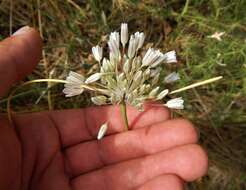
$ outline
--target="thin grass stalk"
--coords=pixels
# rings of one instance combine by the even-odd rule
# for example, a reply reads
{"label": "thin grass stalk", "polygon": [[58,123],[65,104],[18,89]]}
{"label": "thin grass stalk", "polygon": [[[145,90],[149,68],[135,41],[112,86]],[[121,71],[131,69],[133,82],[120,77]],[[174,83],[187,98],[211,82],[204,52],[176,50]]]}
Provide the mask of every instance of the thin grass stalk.
{"label": "thin grass stalk", "polygon": [[181,88],[170,92],[169,94],[174,94],[179,92],[186,91],[186,90],[194,88],[200,86],[210,83],[214,82],[223,78],[223,76],[219,76],[217,77],[216,77],[206,80],[192,84],[185,87],[183,87]]}
{"label": "thin grass stalk", "polygon": [[[39,31],[42,38],[42,39],[44,38],[42,24],[42,19],[41,12],[40,8],[41,10],[40,0],[37,0],[38,14],[38,19]],[[51,91],[50,89],[51,85],[48,81],[47,86],[47,97],[49,110],[52,110],[53,108],[51,97]],[[48,63],[46,56],[46,53],[44,49],[42,51],[42,55],[44,63],[46,77],[49,78],[49,74]]]}

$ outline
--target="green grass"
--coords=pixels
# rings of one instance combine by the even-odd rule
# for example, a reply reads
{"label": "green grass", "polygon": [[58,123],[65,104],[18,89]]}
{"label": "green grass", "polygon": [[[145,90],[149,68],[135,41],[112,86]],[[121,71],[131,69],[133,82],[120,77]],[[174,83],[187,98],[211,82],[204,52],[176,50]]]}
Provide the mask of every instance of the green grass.
{"label": "green grass", "polygon": [[[246,57],[246,0],[212,0],[208,1],[182,0],[157,1],[151,0],[117,0],[109,1],[89,0],[86,4],[81,1],[69,0],[49,0],[41,1],[28,0],[24,1],[13,1],[12,17],[12,27],[13,31],[24,25],[30,25],[42,29],[44,40],[44,56],[34,73],[25,79],[29,80],[50,77],[64,79],[69,70],[74,70],[86,74],[91,73],[97,68],[91,54],[91,47],[98,43],[105,45],[108,32],[118,30],[121,22],[128,22],[132,33],[137,30],[144,31],[147,35],[148,46],[152,44],[164,51],[175,49],[177,52],[179,63],[165,68],[164,73],[178,70],[182,79],[171,88],[175,89],[202,80],[223,74],[224,80],[178,94],[186,100],[186,109],[176,114],[190,119],[196,124],[201,133],[201,142],[208,152],[210,159],[210,168],[207,176],[198,181],[188,185],[190,189],[224,189],[233,190],[246,189],[245,181],[246,177]],[[89,98],[90,94],[86,93],[82,96],[69,99],[65,99],[61,93],[62,85],[56,85],[50,89],[51,95],[49,107],[47,92],[42,96],[38,104],[34,104],[42,93],[47,91],[47,84],[36,84],[18,91],[12,102],[12,107],[18,111],[35,111],[51,109],[75,108],[90,105]],[[8,37],[10,29],[10,0],[2,0],[0,4],[0,39]],[[216,31],[225,33],[221,41],[209,38]],[[3,98],[0,102],[2,111],[6,111],[6,102]],[[37,17],[41,15],[41,24]]]}

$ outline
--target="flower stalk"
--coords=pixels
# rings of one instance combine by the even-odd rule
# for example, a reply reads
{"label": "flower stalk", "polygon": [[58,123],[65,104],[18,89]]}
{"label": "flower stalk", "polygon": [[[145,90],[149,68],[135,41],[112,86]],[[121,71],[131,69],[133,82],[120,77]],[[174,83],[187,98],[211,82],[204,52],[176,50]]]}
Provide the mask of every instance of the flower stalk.
{"label": "flower stalk", "polygon": [[125,131],[128,131],[129,129],[128,120],[126,106],[126,104],[123,100],[120,104],[120,108],[121,116],[123,120]]}

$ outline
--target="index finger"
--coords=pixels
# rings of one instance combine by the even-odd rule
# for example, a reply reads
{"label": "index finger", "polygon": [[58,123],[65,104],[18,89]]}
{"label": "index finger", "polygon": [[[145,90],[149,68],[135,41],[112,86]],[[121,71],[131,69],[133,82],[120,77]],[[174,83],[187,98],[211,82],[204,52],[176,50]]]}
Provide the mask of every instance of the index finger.
{"label": "index finger", "polygon": [[[49,127],[56,128],[59,135],[62,147],[66,147],[70,146],[75,145],[82,142],[91,140],[96,139],[98,131],[100,127],[103,123],[108,122],[109,126],[107,133],[107,135],[123,131],[124,129],[123,123],[122,119],[120,115],[120,111],[118,106],[101,106],[99,107],[90,107],[82,109],[65,110],[48,112],[43,112],[27,114],[16,115],[13,117],[15,124],[21,127],[29,128],[29,132],[32,127],[36,130],[40,130],[49,129]],[[144,127],[168,120],[170,116],[168,109],[161,107],[156,107],[147,105],[144,112],[140,112],[132,107],[127,107],[128,118],[129,120],[129,124],[132,129]]]}
{"label": "index finger", "polygon": [[[96,138],[98,132],[100,127],[103,123],[108,122],[109,128],[106,134],[111,134],[124,131],[124,127],[122,117],[121,119],[120,111],[118,106],[102,106],[98,107],[91,107],[79,110],[72,110],[58,111],[50,112],[50,116],[52,117],[54,122],[55,122],[60,134],[62,143],[64,147],[73,145],[85,141],[91,140]],[[137,128],[144,127],[157,123],[162,122],[170,118],[170,114],[167,108],[162,107],[158,107],[147,105],[146,104],[144,112],[140,112],[134,108],[129,106],[127,108],[128,119],[130,128],[133,129]]]}

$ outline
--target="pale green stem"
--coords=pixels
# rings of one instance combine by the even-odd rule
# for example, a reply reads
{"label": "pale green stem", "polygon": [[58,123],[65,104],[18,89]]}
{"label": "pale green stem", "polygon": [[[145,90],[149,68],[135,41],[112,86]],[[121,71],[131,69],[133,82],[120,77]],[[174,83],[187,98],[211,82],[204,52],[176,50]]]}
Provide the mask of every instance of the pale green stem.
{"label": "pale green stem", "polygon": [[129,129],[128,121],[127,114],[126,105],[124,101],[123,100],[120,104],[120,108],[121,114],[124,124],[125,130],[128,131]]}

